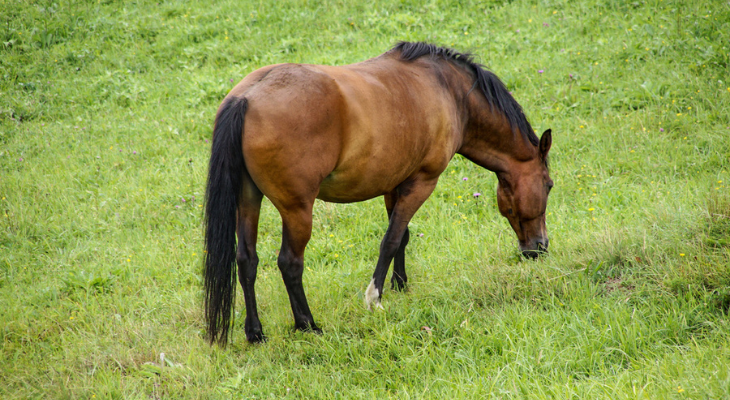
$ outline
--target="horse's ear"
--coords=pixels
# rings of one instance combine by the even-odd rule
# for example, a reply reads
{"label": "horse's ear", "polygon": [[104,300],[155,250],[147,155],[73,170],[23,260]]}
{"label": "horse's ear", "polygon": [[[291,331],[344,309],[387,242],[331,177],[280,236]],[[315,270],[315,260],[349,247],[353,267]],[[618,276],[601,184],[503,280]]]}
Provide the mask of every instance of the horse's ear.
{"label": "horse's ear", "polygon": [[542,158],[544,159],[547,155],[551,147],[552,141],[551,129],[547,129],[542,135],[539,145],[539,151]]}

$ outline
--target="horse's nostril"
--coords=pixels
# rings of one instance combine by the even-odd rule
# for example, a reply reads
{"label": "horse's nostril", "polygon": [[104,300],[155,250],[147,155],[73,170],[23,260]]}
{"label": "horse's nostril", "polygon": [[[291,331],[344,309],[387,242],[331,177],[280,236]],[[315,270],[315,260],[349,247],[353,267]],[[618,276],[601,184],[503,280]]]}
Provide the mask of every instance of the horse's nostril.
{"label": "horse's nostril", "polygon": [[523,250],[522,253],[523,256],[530,259],[535,259],[538,257],[539,253],[539,251],[531,250]]}

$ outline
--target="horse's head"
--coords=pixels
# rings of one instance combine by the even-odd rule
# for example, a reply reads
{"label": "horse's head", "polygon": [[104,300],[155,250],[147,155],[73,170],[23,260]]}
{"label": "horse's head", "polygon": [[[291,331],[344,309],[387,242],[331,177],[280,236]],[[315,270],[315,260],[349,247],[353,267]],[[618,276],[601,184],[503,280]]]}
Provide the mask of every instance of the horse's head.
{"label": "horse's head", "polygon": [[547,157],[552,141],[550,128],[543,133],[538,146],[539,156],[527,162],[519,162],[507,172],[498,173],[497,201],[500,212],[509,222],[518,237],[520,250],[525,257],[535,258],[541,253],[547,252],[549,242],[545,220],[547,200],[553,183],[549,175],[547,164]]}

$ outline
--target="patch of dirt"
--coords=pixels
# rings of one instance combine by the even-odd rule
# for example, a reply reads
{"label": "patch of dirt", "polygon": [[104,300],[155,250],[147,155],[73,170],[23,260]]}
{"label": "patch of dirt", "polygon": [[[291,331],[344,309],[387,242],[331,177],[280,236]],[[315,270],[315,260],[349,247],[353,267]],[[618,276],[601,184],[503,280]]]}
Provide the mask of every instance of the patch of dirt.
{"label": "patch of dirt", "polygon": [[625,284],[621,277],[617,277],[613,278],[609,278],[603,283],[605,292],[607,295],[615,291],[620,290],[630,291],[634,289],[632,285]]}

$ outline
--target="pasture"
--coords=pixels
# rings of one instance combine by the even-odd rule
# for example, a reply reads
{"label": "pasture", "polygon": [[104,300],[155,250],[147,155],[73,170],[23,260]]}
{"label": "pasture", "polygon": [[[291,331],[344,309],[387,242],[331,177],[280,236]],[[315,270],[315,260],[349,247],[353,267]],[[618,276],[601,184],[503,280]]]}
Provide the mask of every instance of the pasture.
{"label": "pasture", "polygon": [[[0,1],[0,398],[351,398],[730,399],[730,5],[725,0],[565,1],[293,1]],[[409,280],[406,293],[384,289],[382,311],[368,312],[362,302],[388,221],[382,199],[353,204],[315,203],[313,235],[305,254],[304,290],[322,335],[294,331],[290,306],[276,262],[282,224],[274,207],[264,199],[259,229],[257,301],[268,342],[251,346],[243,333],[244,300],[239,286],[235,325],[227,348],[210,347],[205,341],[202,307],[202,214],[213,118],[222,98],[245,74],[265,65],[286,62],[343,65],[381,55],[399,40],[430,42],[468,52],[504,81],[538,133],[552,128],[551,176],[555,183],[548,204],[549,256],[530,261],[519,256],[515,234],[496,208],[496,176],[457,155],[413,220],[406,258]]]}

